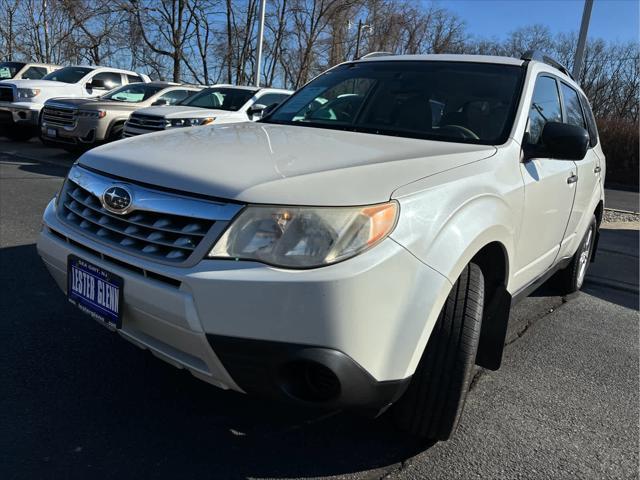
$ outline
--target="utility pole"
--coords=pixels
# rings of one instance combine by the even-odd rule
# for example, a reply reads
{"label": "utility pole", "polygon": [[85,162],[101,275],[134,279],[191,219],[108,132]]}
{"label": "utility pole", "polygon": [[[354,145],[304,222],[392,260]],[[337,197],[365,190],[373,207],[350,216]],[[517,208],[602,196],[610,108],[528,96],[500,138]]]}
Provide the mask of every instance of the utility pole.
{"label": "utility pole", "polygon": [[573,71],[573,76],[578,83],[582,67],[586,45],[587,35],[588,28],[593,5],[593,0],[585,0],[584,8],[582,18],[578,41],[574,62]]}
{"label": "utility pole", "polygon": [[255,74],[255,86],[258,87],[260,86],[260,79],[262,59],[262,48],[264,32],[265,13],[266,7],[266,0],[260,0],[259,24],[258,37]]}

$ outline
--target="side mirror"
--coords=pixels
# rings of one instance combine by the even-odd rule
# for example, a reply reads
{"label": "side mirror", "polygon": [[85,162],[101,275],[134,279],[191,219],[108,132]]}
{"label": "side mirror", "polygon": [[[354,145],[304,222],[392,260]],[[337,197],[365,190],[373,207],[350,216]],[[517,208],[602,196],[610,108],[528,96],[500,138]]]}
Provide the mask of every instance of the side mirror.
{"label": "side mirror", "polygon": [[256,118],[257,119],[261,118],[267,106],[262,104],[255,104],[250,108],[249,108],[247,112],[248,116],[252,119]]}
{"label": "side mirror", "polygon": [[168,100],[164,99],[160,99],[152,103],[152,106],[166,106],[170,104],[170,103]]}
{"label": "side mirror", "polygon": [[87,83],[86,87],[88,88],[95,89],[106,89],[107,87],[105,81],[100,79],[93,79],[91,82]]}
{"label": "side mirror", "polygon": [[586,155],[589,145],[589,134],[584,128],[572,125],[556,122],[547,122],[544,127],[540,138],[540,142],[542,146],[542,151],[536,152],[536,156],[544,156],[557,159],[568,160],[582,160]]}

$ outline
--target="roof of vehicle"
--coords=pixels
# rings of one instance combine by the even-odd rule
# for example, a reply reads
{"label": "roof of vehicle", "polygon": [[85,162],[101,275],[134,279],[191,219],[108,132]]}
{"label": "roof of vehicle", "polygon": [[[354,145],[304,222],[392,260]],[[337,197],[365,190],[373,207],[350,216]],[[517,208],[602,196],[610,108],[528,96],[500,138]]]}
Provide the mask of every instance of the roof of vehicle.
{"label": "roof of vehicle", "polygon": [[259,90],[261,91],[266,90],[270,90],[280,92],[294,93],[292,90],[283,89],[268,87],[260,87],[243,85],[221,84],[215,84],[206,88],[218,88],[220,87],[247,90]]}
{"label": "roof of vehicle", "polygon": [[140,82],[134,82],[137,83],[144,83],[144,85],[151,86],[167,88],[172,87],[180,87],[193,89],[197,89],[202,88],[197,86],[181,84],[180,83],[160,81],[153,81],[148,83]]}
{"label": "roof of vehicle", "polygon": [[487,63],[511,65],[522,66],[525,60],[510,57],[500,56],[480,55],[458,54],[430,54],[408,55],[379,55],[364,57],[355,62],[384,61],[438,61],[461,62]]}
{"label": "roof of vehicle", "polygon": [[89,69],[93,70],[104,69],[118,72],[127,74],[136,75],[136,76],[140,75],[139,73],[129,70],[119,68],[103,66],[87,65],[68,65],[68,67],[86,68]]}

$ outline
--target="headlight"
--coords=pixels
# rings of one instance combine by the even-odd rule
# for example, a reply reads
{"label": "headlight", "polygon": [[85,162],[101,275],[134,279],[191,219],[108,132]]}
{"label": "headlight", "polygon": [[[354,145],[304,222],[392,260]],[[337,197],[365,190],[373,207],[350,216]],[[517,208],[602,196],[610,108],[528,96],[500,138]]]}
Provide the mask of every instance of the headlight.
{"label": "headlight", "polygon": [[106,111],[100,110],[79,110],[77,114],[81,117],[90,118],[101,118],[105,117],[106,113]]}
{"label": "headlight", "polygon": [[182,127],[188,127],[202,125],[206,125],[212,123],[215,119],[215,117],[209,117],[203,119],[199,118],[195,118],[175,119],[167,120],[167,128]]}
{"label": "headlight", "polygon": [[335,263],[354,256],[372,247],[386,237],[394,229],[399,211],[396,201],[364,207],[297,207],[251,206],[245,209],[232,223],[210,252],[208,257],[219,258],[253,260],[280,267],[301,268],[318,267]]}
{"label": "headlight", "polygon": [[40,94],[41,89],[19,88],[18,87],[17,92],[18,99],[24,99],[31,98],[35,97]]}

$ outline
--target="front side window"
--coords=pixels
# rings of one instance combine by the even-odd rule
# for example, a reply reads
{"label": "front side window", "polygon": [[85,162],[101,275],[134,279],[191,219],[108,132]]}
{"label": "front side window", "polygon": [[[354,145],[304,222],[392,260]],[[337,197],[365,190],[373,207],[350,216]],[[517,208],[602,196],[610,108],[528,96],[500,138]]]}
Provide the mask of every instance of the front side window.
{"label": "front side window", "polygon": [[534,90],[531,106],[529,112],[529,143],[534,144],[538,143],[544,127],[547,122],[562,122],[562,113],[560,99],[556,79],[546,76],[542,76],[537,79]]}
{"label": "front side window", "polygon": [[205,89],[189,98],[181,104],[194,107],[210,109],[216,109],[228,111],[237,111],[251,99],[257,91],[257,89],[246,89],[222,87],[213,87]]}
{"label": "front side window", "polygon": [[60,82],[73,84],[78,82],[84,77],[92,71],[93,69],[85,67],[64,67],[47,75],[43,77],[43,80],[59,81]]}
{"label": "front side window", "polygon": [[566,116],[566,123],[584,128],[586,128],[585,122],[578,94],[574,89],[563,83],[561,83],[561,88],[563,97]]}
{"label": "front side window", "polygon": [[105,87],[101,88],[93,87],[94,89],[103,90],[111,90],[114,88],[119,87],[122,83],[121,77],[119,73],[111,72],[102,72],[95,75],[91,80],[99,80],[104,81]]}
{"label": "front side window", "polygon": [[46,68],[32,66],[34,67],[29,67],[22,75],[23,80],[24,79],[42,79],[47,73],[47,72]]}
{"label": "front side window", "polygon": [[141,102],[146,100],[163,89],[163,86],[153,86],[143,83],[139,83],[135,84],[129,84],[110,92],[102,97],[103,98],[109,100],[121,102],[134,103]]}
{"label": "front side window", "polygon": [[19,62],[0,62],[0,80],[9,79],[14,78],[17,73],[25,66],[25,63]]}
{"label": "front side window", "polygon": [[355,131],[359,132],[464,143],[501,144],[508,138],[520,94],[524,69],[518,66],[464,62],[424,61],[367,61],[340,66],[325,73],[287,99],[265,122]]}
{"label": "front side window", "polygon": [[161,95],[158,99],[158,101],[163,101],[170,105],[174,105],[184,100],[194,93],[194,91],[184,90],[174,90]]}
{"label": "front side window", "polygon": [[134,83],[143,82],[143,80],[141,77],[127,74],[126,76],[128,81],[128,83]]}
{"label": "front side window", "polygon": [[288,94],[280,93],[267,93],[258,98],[256,101],[257,104],[265,105],[267,107],[271,106],[275,104],[279,104],[289,96]]}

